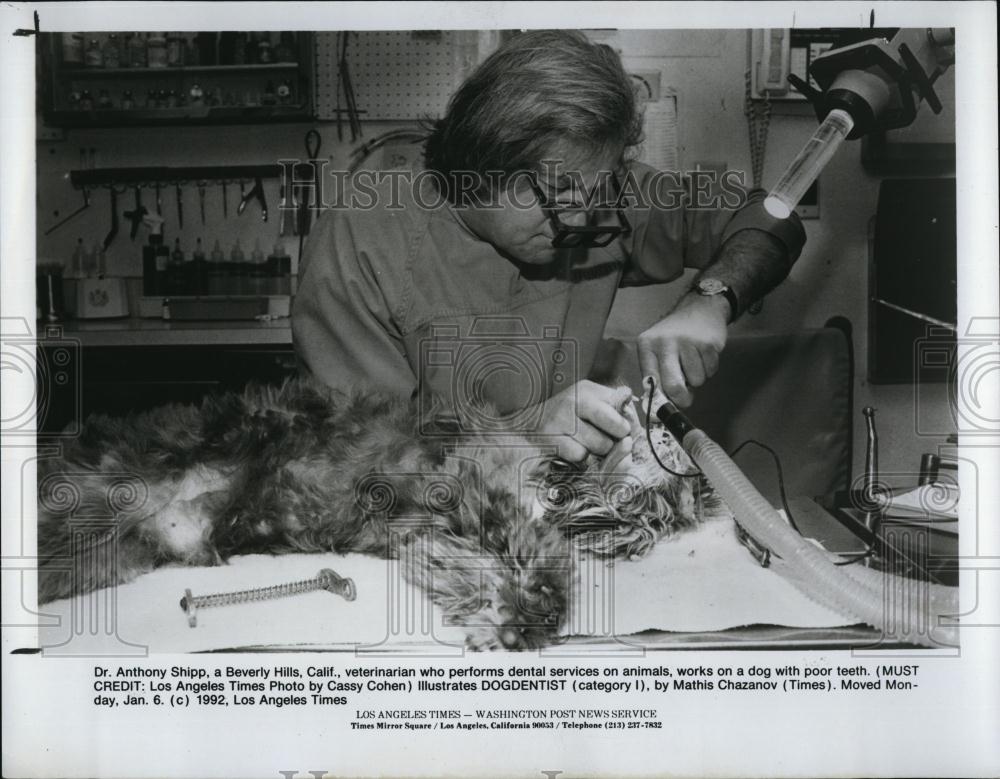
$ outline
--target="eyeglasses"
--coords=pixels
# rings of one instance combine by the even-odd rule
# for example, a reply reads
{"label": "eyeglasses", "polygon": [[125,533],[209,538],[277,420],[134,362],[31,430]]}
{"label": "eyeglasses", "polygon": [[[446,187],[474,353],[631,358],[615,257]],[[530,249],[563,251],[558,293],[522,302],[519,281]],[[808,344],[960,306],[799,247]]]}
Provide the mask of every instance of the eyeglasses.
{"label": "eyeglasses", "polygon": [[531,185],[542,209],[549,221],[553,231],[552,244],[554,248],[591,248],[608,246],[614,240],[631,232],[631,226],[623,211],[617,204],[617,197],[620,190],[620,185],[616,178],[611,178],[614,197],[612,201],[584,207],[562,205],[553,201],[538,185],[537,181],[532,180]]}

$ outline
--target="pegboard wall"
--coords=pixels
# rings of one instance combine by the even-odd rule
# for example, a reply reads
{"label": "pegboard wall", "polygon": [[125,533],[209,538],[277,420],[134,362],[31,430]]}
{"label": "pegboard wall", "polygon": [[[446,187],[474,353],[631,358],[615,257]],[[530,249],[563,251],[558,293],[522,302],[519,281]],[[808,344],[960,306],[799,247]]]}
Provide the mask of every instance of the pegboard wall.
{"label": "pegboard wall", "polygon": [[477,64],[495,45],[492,32],[462,31],[362,31],[349,33],[321,32],[316,34],[316,88],[315,103],[319,119],[333,120],[347,108],[341,88],[338,106],[339,53],[338,46],[344,34],[348,36],[346,59],[361,120],[412,120],[441,116],[452,93]]}

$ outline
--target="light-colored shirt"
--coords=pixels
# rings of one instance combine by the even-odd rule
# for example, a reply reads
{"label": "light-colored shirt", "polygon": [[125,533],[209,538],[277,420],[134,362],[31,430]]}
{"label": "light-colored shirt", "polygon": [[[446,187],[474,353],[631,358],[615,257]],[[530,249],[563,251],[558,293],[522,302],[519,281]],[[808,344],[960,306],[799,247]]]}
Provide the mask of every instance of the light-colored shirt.
{"label": "light-colored shirt", "polygon": [[[299,286],[292,313],[295,348],[306,368],[326,384],[340,388],[369,385],[395,394],[433,393],[460,407],[477,408],[486,400],[504,414],[531,406],[587,377],[598,353],[608,315],[619,286],[668,282],[680,276],[685,267],[703,268],[710,264],[722,242],[739,228],[765,229],[783,239],[794,261],[804,240],[799,224],[771,224],[753,199],[738,215],[723,209],[627,209],[632,231],[604,248],[566,250],[563,257],[547,266],[518,267],[466,228],[450,205],[429,209],[418,204],[403,186],[397,204],[391,208],[384,191],[373,208],[333,209],[323,213],[313,227],[299,268]],[[651,170],[637,167],[639,178],[645,181]]]}

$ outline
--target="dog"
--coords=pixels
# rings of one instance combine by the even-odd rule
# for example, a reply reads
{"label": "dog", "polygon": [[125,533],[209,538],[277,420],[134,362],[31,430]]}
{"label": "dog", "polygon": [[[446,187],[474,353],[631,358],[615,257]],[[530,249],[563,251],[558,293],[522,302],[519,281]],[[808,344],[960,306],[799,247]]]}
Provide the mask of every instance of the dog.
{"label": "dog", "polygon": [[404,561],[404,575],[440,605],[449,623],[464,626],[471,649],[533,649],[554,642],[567,613],[574,575],[573,552],[633,558],[646,554],[659,540],[699,522],[702,479],[687,476],[694,466],[661,427],[657,429],[657,453],[673,473],[657,464],[626,387],[621,411],[631,420],[633,448],[577,466],[560,461],[543,439],[470,429],[442,404],[403,400],[374,391],[340,392],[303,377],[275,386],[250,386],[242,392],[208,397],[199,405],[170,405],[126,417],[92,416],[59,456],[41,462],[39,469],[39,602],[44,602],[126,582],[163,565],[215,566],[238,554],[313,552],[359,553]]}

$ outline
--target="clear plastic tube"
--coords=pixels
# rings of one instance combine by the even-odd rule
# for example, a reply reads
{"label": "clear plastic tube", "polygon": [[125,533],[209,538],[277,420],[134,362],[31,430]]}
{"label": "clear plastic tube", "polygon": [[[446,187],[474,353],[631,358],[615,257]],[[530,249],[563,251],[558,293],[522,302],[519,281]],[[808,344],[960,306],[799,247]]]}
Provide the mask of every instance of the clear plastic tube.
{"label": "clear plastic tube", "polygon": [[828,114],[799,154],[790,165],[764,202],[764,207],[772,216],[782,219],[788,218],[802,197],[828,163],[854,126],[854,120],[845,110],[835,109]]}
{"label": "clear plastic tube", "polygon": [[685,434],[682,446],[702,470],[752,538],[780,557],[781,573],[808,597],[845,615],[883,630],[885,638],[926,646],[958,646],[958,637],[954,618],[959,612],[958,589],[915,581],[891,574],[853,566],[837,566],[819,549],[792,529],[756,489],[722,449],[701,431],[694,429]]}

